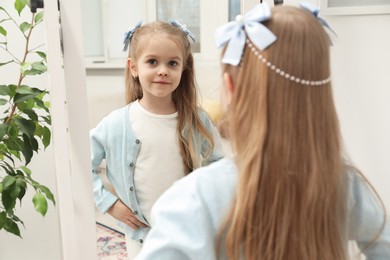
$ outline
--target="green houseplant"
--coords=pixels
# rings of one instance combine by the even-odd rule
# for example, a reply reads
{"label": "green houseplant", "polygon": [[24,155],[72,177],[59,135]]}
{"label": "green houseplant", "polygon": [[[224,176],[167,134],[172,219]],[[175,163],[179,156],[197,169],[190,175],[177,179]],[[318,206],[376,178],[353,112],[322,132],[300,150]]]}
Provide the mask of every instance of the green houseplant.
{"label": "green houseplant", "polygon": [[[50,144],[51,134],[51,120],[48,101],[47,103],[48,92],[39,88],[30,86],[25,83],[27,78],[45,73],[47,69],[45,52],[40,50],[43,45],[31,46],[31,37],[38,25],[42,25],[43,17],[43,12],[30,13],[28,0],[15,0],[12,8],[6,8],[4,2],[0,4],[0,74],[9,65],[19,71],[19,75],[14,82],[4,82],[6,77],[0,76],[0,231],[8,232],[21,237],[20,226],[24,226],[23,222],[15,213],[18,205],[22,206],[22,202],[28,188],[32,188],[34,193],[32,201],[37,212],[44,216],[48,208],[48,199],[55,205],[55,199],[49,188],[33,179],[32,173],[28,166],[33,156]],[[13,43],[9,33],[20,33],[25,48],[14,51],[11,47]],[[29,21],[22,21],[22,12],[28,12],[23,17],[30,16]]]}

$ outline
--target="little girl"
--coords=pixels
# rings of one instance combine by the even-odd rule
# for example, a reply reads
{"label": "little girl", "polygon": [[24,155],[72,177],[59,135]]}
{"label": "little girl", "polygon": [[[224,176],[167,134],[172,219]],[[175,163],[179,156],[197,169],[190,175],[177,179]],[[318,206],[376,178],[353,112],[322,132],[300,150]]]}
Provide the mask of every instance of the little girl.
{"label": "little girl", "polygon": [[152,228],[137,259],[144,260],[166,259],[173,260],[191,259],[196,260],[232,259],[260,260],[348,260],[348,241],[354,241],[367,260],[379,260],[390,259],[390,225],[381,201],[362,174],[345,160],[335,105],[333,100],[330,61],[330,42],[325,21],[317,16],[319,11],[314,7],[305,5],[301,8],[290,6],[276,6],[271,9],[265,3],[257,5],[237,22],[231,22],[217,30],[218,46],[223,46],[222,66],[224,87],[222,103],[227,116],[226,132],[232,147],[233,155],[196,171],[178,181],[159,198],[152,210]]}
{"label": "little girl", "polygon": [[[132,259],[138,252],[150,228],[150,210],[157,198],[175,181],[188,174],[196,168],[214,162],[222,157],[222,151],[219,141],[219,136],[207,114],[197,104],[197,92],[194,76],[194,62],[188,37],[193,38],[192,34],[173,19],[170,23],[156,22],[141,26],[140,22],[125,35],[125,50],[129,47],[126,71],[126,106],[114,111],[102,120],[90,133],[95,204],[103,213],[107,212],[119,221],[126,235],[128,258]],[[106,163],[106,176],[116,191],[112,192],[107,190],[97,172],[104,159]]]}

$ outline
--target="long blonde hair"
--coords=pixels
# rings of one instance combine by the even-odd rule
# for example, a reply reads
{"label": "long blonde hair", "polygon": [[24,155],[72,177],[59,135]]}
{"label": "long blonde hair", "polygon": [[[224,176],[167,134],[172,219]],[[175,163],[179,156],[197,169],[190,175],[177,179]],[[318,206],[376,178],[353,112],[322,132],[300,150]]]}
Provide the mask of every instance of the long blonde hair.
{"label": "long blonde hair", "polygon": [[[343,161],[339,126],[330,82],[320,86],[310,86],[299,84],[283,77],[270,69],[246,46],[239,68],[224,64],[223,71],[231,74],[235,83],[235,87],[228,113],[228,134],[235,152],[239,176],[235,199],[217,238],[217,252],[224,248],[229,259],[266,260],[310,260],[347,259],[346,222],[346,196],[345,177],[346,167]],[[273,7],[271,20],[263,23],[279,38],[261,54],[278,67],[298,78],[315,81],[328,78],[330,74],[330,44],[328,34],[309,12],[290,6]]]}
{"label": "long blonde hair", "polygon": [[[135,31],[131,39],[128,55],[135,62],[143,50],[144,41],[158,34],[173,40],[182,47],[184,62],[184,66],[179,85],[172,95],[178,114],[178,119],[177,132],[184,165],[187,173],[191,172],[192,170],[201,166],[201,160],[210,155],[214,145],[213,136],[203,124],[199,116],[199,113],[201,109],[198,105],[197,96],[197,89],[194,74],[194,61],[191,49],[191,45],[185,33],[175,26],[165,22],[158,21],[141,26]],[[143,97],[142,87],[138,78],[133,78],[127,63],[125,74],[125,100],[127,104]],[[207,148],[199,158],[199,149],[196,149],[196,144],[203,141],[207,142],[200,147]]]}

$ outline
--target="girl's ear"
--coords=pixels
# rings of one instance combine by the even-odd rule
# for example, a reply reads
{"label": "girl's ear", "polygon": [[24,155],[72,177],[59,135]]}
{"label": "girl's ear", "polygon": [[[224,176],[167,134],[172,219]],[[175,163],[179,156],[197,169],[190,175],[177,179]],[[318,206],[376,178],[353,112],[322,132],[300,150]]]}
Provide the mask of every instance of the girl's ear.
{"label": "girl's ear", "polygon": [[127,63],[127,65],[131,73],[131,74],[133,77],[134,78],[138,77],[138,72],[136,64],[131,58],[128,58]]}
{"label": "girl's ear", "polygon": [[235,86],[234,87],[234,82],[231,76],[226,72],[223,73],[223,78],[225,90],[225,99],[226,105],[230,105],[232,98]]}

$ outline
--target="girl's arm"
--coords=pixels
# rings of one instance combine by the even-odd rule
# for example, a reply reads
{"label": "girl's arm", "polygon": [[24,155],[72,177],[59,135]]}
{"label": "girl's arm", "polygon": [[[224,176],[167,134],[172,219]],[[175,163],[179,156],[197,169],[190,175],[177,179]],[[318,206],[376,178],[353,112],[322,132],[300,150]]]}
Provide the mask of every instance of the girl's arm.
{"label": "girl's arm", "polygon": [[[225,156],[225,151],[224,151],[226,144],[226,140],[222,139],[217,129],[210,118],[206,112],[201,110],[200,115],[201,120],[212,136],[214,143],[214,147],[209,157],[206,158],[203,163],[202,166],[204,166],[216,161],[217,161]],[[201,154],[205,154],[208,147],[204,146]]]}
{"label": "girl's arm", "polygon": [[138,260],[200,260],[215,259],[212,225],[209,215],[203,204],[196,187],[196,180],[186,178],[185,182],[181,180],[176,183],[159,198],[152,209],[152,228],[145,241],[141,253],[135,258]]}
{"label": "girl's arm", "polygon": [[[367,260],[379,260],[390,259],[390,224],[388,216],[385,220],[386,215],[385,211],[371,189],[369,187],[366,181],[362,177],[355,173],[349,174],[350,182],[349,200],[350,220],[349,227],[351,240],[355,240],[360,250],[362,250]],[[385,225],[383,230],[379,235],[382,225]]]}
{"label": "girl's arm", "polygon": [[100,167],[102,162],[105,157],[104,140],[104,135],[105,129],[103,124],[99,124],[96,128],[90,131],[90,143],[92,170],[93,186],[93,190],[95,205],[103,214],[116,202],[118,198],[104,187],[102,179],[100,175]]}

